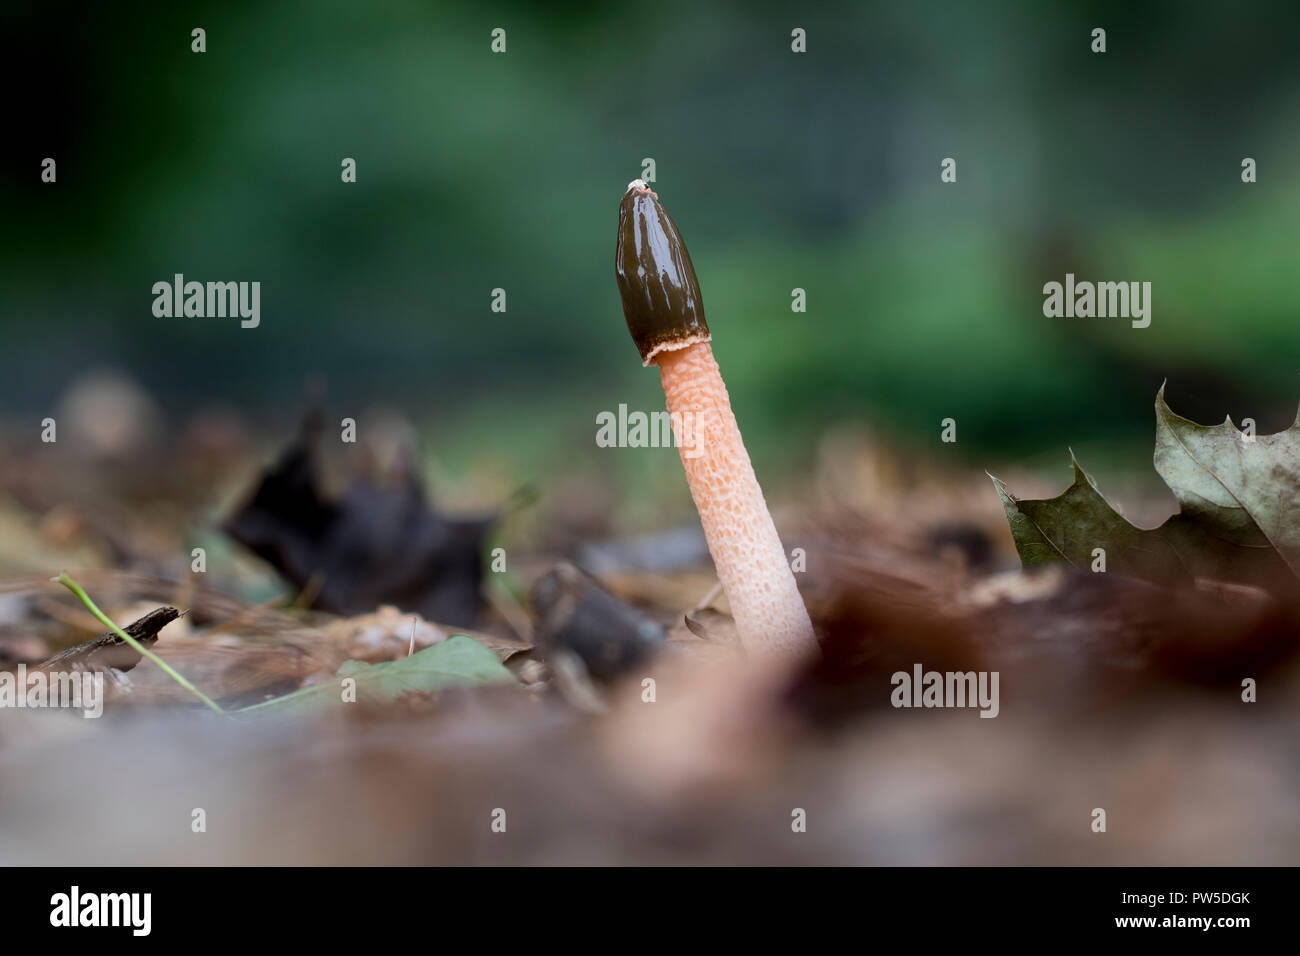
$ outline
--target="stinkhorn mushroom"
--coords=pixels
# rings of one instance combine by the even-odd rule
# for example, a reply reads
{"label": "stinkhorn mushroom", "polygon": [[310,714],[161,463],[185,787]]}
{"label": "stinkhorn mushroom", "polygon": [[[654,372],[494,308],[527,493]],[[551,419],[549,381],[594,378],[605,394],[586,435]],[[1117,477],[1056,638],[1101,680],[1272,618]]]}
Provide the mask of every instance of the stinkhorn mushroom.
{"label": "stinkhorn mushroom", "polygon": [[746,450],[711,345],[696,273],[679,231],[649,187],[639,179],[630,183],[621,203],[616,258],[616,275],[628,328],[646,366],[657,363],[687,480],[714,563],[744,647],[750,654],[797,656],[814,652],[816,643],[811,623]]}

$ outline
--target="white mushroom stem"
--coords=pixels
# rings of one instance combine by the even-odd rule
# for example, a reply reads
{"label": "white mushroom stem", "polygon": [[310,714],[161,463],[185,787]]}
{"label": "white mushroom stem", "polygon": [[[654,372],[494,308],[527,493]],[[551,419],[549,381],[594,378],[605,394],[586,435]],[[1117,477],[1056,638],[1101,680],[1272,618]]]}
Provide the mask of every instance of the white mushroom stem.
{"label": "white mushroom stem", "polygon": [[751,654],[799,657],[817,650],[812,625],[746,450],[709,342],[697,342],[678,349],[661,351],[655,356],[689,485],[715,566],[744,647]]}

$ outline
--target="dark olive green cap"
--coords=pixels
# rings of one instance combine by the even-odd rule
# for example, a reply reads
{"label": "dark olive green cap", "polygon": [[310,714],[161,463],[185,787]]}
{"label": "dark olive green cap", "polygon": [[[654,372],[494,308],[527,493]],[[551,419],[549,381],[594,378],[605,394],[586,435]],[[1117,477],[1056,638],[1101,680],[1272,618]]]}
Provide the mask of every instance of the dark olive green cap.
{"label": "dark olive green cap", "polygon": [[628,328],[645,364],[649,365],[656,351],[710,340],[697,278],[689,254],[677,228],[660,203],[656,194],[639,179],[629,185],[620,207],[619,230],[616,251],[616,275]]}

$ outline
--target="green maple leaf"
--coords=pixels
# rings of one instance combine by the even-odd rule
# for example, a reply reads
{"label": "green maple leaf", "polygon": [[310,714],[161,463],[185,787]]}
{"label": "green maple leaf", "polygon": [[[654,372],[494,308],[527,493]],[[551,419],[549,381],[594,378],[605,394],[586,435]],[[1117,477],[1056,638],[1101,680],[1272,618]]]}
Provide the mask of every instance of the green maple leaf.
{"label": "green maple leaf", "polygon": [[1085,568],[1092,566],[1099,548],[1105,552],[1105,569],[1163,582],[1192,580],[1199,577],[1259,585],[1275,591],[1295,591],[1300,579],[1300,419],[1287,431],[1249,441],[1229,420],[1218,426],[1202,426],[1175,415],[1164,402],[1163,386],[1156,398],[1156,430],[1155,467],[1180,503],[1182,510],[1156,529],[1139,529],[1117,513],[1105,499],[1092,478],[1074,461],[1075,481],[1060,497],[1040,500],[1017,500],[1000,480],[991,477],[1004,507],[1024,567],[1062,561]]}

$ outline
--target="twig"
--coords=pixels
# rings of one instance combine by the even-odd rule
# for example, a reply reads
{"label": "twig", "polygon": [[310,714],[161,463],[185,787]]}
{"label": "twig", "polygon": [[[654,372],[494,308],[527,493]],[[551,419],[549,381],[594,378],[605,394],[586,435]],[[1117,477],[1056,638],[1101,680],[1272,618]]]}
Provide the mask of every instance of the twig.
{"label": "twig", "polygon": [[521,641],[529,644],[533,643],[533,631],[530,617],[513,593],[505,586],[504,582],[498,583],[496,577],[491,577],[485,591],[487,599],[494,609],[499,613]]}
{"label": "twig", "polygon": [[722,585],[719,580],[708,592],[687,614],[694,612],[699,612],[710,606],[722,591]]}

